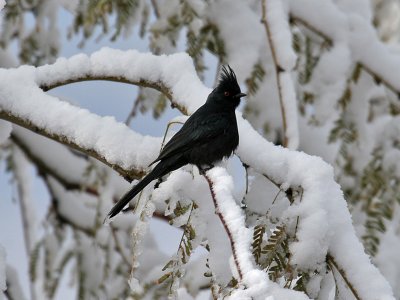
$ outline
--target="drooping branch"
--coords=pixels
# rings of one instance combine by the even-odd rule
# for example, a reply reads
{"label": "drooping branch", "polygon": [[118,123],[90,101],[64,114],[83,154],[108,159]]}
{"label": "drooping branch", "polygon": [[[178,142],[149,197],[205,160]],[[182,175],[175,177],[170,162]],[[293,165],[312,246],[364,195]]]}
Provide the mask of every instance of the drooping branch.
{"label": "drooping branch", "polygon": [[[20,132],[18,128],[14,128],[10,138],[24,153],[35,165],[40,173],[50,175],[63,185],[65,189],[70,190],[82,190],[83,185],[81,180],[82,174],[77,174],[79,173],[78,169],[74,175],[73,173],[73,178],[66,178],[62,172],[59,172],[63,169],[57,169],[54,165],[50,164],[42,157],[38,156],[32,149],[31,145],[29,143]],[[87,186],[89,187],[85,187],[85,192],[90,193],[88,194],[99,195],[95,187],[91,187]],[[68,159],[65,156],[64,159]],[[77,163],[75,166],[78,167]],[[73,155],[72,153],[69,155]]]}
{"label": "drooping branch", "polygon": [[[13,160],[14,172],[16,179],[19,201],[24,239],[25,246],[27,257],[30,256],[34,246],[36,232],[35,231],[36,226],[35,221],[35,215],[33,207],[31,207],[30,199],[29,186],[29,177],[27,178],[26,170],[26,166],[28,163],[25,157],[23,157],[22,153],[19,148],[14,148],[12,158]],[[37,296],[35,288],[35,284],[32,278],[29,278],[29,287],[31,299],[36,300]]]}
{"label": "drooping branch", "polygon": [[[284,136],[283,141],[283,146],[295,149],[298,147],[298,136],[297,113],[296,101],[294,91],[294,86],[290,76],[290,73],[295,65],[296,57],[291,47],[290,33],[288,23],[284,15],[281,1],[269,0],[261,0],[262,16],[261,23],[263,23],[266,33],[273,61],[274,67],[281,113]],[[282,46],[278,43],[284,43]]]}

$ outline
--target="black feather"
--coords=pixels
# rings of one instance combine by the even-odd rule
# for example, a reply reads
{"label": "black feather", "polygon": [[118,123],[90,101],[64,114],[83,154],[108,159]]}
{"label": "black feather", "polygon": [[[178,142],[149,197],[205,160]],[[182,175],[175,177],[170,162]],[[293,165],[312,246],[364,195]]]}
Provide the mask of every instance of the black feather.
{"label": "black feather", "polygon": [[208,97],[206,103],[190,116],[183,126],[171,139],[165,146],[158,157],[152,164],[158,162],[154,169],[120,199],[111,210],[108,215],[111,218],[120,212],[129,202],[135,196],[152,181],[165,175],[187,164],[193,164],[201,168],[211,166],[225,157],[229,157],[238,146],[239,140],[235,111],[240,101],[240,97],[244,96],[241,92],[234,72],[230,66],[223,66],[219,82],[217,86]]}

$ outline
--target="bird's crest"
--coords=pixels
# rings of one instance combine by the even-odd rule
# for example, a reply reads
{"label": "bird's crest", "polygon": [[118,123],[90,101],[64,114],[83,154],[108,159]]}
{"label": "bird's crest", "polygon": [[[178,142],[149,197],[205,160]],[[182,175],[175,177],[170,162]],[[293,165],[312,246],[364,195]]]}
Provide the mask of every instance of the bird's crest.
{"label": "bird's crest", "polygon": [[222,66],[222,70],[219,83],[219,86],[221,86],[224,88],[228,88],[237,87],[238,85],[236,76],[234,72],[230,66],[228,65],[226,66]]}

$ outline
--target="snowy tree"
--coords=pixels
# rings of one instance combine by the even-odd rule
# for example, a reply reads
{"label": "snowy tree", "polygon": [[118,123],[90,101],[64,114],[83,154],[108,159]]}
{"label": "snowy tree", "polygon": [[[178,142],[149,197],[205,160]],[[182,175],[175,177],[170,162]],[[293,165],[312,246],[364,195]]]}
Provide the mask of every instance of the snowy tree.
{"label": "snowy tree", "polygon": [[[247,0],[35,1],[9,0],[2,11],[0,70],[0,130],[1,158],[14,179],[20,207],[26,251],[29,261],[30,298],[51,299],[55,297],[62,275],[69,271],[78,299],[161,299],[165,298],[192,299],[206,289],[212,299],[393,299],[400,296],[400,260],[397,253],[400,245],[400,139],[400,85],[396,76],[400,66],[399,32],[400,4],[394,0]],[[177,123],[181,123],[204,102],[211,89],[202,82],[213,69],[217,78],[223,64],[231,65],[249,96],[245,106],[237,112],[240,143],[235,155],[241,163],[238,169],[226,161],[202,175],[191,165],[173,172],[158,184],[147,187],[124,212],[107,225],[103,221],[112,204],[136,181],[149,171],[149,163],[155,158]],[[103,117],[55,96],[49,92],[61,86],[92,80],[120,82],[140,87],[125,125],[110,116]],[[91,39],[109,39],[111,43],[133,35],[148,42],[149,52],[104,48],[89,55],[80,54],[67,58],[57,58],[62,45],[59,12],[71,12],[73,22],[69,26],[69,37],[81,37],[81,48]],[[165,125],[165,135],[151,137],[140,134],[130,123],[142,112],[151,111],[156,119],[167,111],[168,103],[182,114]],[[162,253],[148,229],[150,220],[155,218],[180,229],[181,239],[172,258]],[[8,262],[4,245],[0,247],[0,290],[10,299],[23,299],[17,272]],[[32,166],[47,188],[50,204],[44,220],[35,218],[30,187]],[[245,170],[245,178],[232,180],[234,173],[241,168]],[[238,180],[247,180],[243,191],[234,190]],[[198,248],[206,249],[194,260],[192,254]]]}

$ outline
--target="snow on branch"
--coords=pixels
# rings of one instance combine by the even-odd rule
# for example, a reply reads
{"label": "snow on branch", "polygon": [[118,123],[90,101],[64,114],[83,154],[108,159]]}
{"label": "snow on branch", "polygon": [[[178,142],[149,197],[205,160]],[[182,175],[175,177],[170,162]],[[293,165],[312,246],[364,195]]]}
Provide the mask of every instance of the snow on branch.
{"label": "snow on branch", "polygon": [[[44,84],[46,78],[50,84],[62,79],[68,81],[80,77],[77,70],[81,70],[81,75],[90,73],[85,65],[93,66],[93,73],[101,74],[94,66],[98,66],[95,60],[116,61],[113,57],[119,55],[118,51],[104,49],[89,57],[79,55],[67,60],[60,59],[55,64],[37,68],[24,66],[17,69],[0,69],[0,75],[2,87],[0,93],[0,118],[7,120],[83,152],[105,163],[117,171],[126,178],[130,180],[141,177],[145,173],[147,166],[156,155],[159,150],[160,139],[138,135],[123,124],[116,122],[113,117],[99,117],[85,109],[81,109],[47,94],[38,87]],[[178,58],[155,63],[155,66],[168,65],[168,63],[179,64],[179,55]],[[115,74],[105,67],[102,69],[104,74]],[[122,65],[116,64],[116,69],[121,71],[126,68]],[[130,58],[134,59],[137,53],[131,53]],[[151,78],[156,82],[161,80],[158,78]],[[180,82],[173,83],[179,88]],[[85,64],[83,57],[89,62]]]}
{"label": "snow on branch", "polygon": [[[390,52],[389,48],[380,41],[373,26],[372,21],[368,22],[368,18],[353,13],[347,14],[330,0],[326,1],[310,0],[290,0],[290,14],[292,18],[319,34],[332,43],[343,43],[348,46],[354,59],[369,73],[374,77],[396,93],[400,95],[400,82],[397,80],[400,67],[400,60],[398,55]],[[318,11],[318,13],[310,14],[309,11]]]}
{"label": "snow on branch", "polygon": [[[170,99],[174,99],[174,104],[182,111],[186,114],[195,110],[200,106],[209,92],[203,85],[196,74],[190,57],[185,53],[179,53],[167,56],[166,55],[156,56],[149,53],[141,53],[135,50],[131,50],[125,51],[107,48],[103,48],[89,56],[82,54],[76,55],[68,59],[64,58],[59,58],[54,64],[42,66],[37,68],[35,82],[45,91],[70,83],[91,80],[103,80],[114,81],[152,88],[158,90],[164,94]],[[197,91],[196,95],[193,95],[193,88]]]}
{"label": "snow on branch", "polygon": [[[352,224],[351,216],[339,185],[334,180],[333,168],[318,157],[308,155],[302,152],[296,152],[276,146],[262,138],[251,126],[248,122],[240,118],[238,122],[240,142],[237,152],[242,161],[262,174],[266,174],[276,182],[281,183],[283,187],[302,187],[304,191],[302,201],[290,207],[286,213],[288,218],[299,217],[297,236],[298,241],[292,244],[291,248],[292,258],[292,263],[303,269],[310,270],[317,270],[325,263],[328,253],[334,258],[362,299],[393,299],[391,288],[388,283],[375,266],[371,264],[369,257],[365,254],[362,244],[358,239]],[[366,286],[365,282],[371,282]]]}
{"label": "snow on branch", "polygon": [[[174,103],[185,113],[194,111],[209,92],[201,83],[195,72],[190,59],[186,54],[177,54],[169,56],[156,56],[135,51],[122,51],[105,48],[89,56],[81,54],[74,56],[69,59],[59,58],[55,64],[39,67],[23,66],[16,69],[0,69],[0,75],[2,86],[0,93],[0,118],[7,120],[83,152],[107,164],[129,180],[142,177],[151,161],[159,150],[159,140],[134,133],[127,126],[117,123],[113,117],[99,117],[84,109],[78,108],[45,93],[46,90],[70,83],[87,80],[109,80],[129,83],[158,89],[169,97],[174,97]],[[199,92],[193,96],[193,89]],[[181,71],[176,73],[176,67]]]}
{"label": "snow on branch", "polygon": [[[110,117],[102,118],[46,94],[39,87],[51,87],[87,78],[123,78],[126,82],[156,87],[166,87],[168,91],[160,90],[170,96],[171,102],[184,112],[191,113],[203,102],[210,91],[198,79],[191,60],[186,54],[166,56],[157,56],[130,51],[104,49],[89,56],[81,55],[68,59],[60,59],[55,64],[37,68],[24,66],[17,69],[0,70],[0,118],[8,120],[85,152],[115,168],[128,178],[143,175],[147,165],[157,154],[161,140],[139,135]],[[299,217],[297,235],[297,241],[291,244],[291,263],[304,270],[318,270],[325,264],[327,256],[331,256],[362,299],[394,299],[389,284],[371,263],[355,233],[345,199],[339,185],[335,181],[332,167],[317,157],[275,146],[264,139],[237,113],[240,141],[237,153],[242,162],[281,185],[281,189],[301,187],[304,191],[302,201],[291,205],[285,213],[285,217],[290,220]],[[208,173],[213,183],[220,212],[230,228],[238,259],[238,265],[243,271],[243,283],[249,289],[257,286],[261,288],[253,295],[261,295],[266,288],[278,299],[287,299],[286,291],[269,281],[267,274],[253,268],[250,250],[250,239],[241,214],[231,195],[231,184],[223,170],[217,169]],[[296,293],[296,297],[304,298],[302,294]],[[237,290],[239,294],[247,290]]]}
{"label": "snow on branch", "polygon": [[236,202],[232,195],[233,189],[233,181],[231,177],[223,167],[215,167],[206,172],[205,176],[210,188],[216,211],[221,221],[230,240],[233,255],[237,271],[232,269],[233,273],[238,272],[241,283],[246,289],[239,289],[232,294],[228,299],[246,299],[264,295],[271,295],[277,297],[277,299],[309,299],[302,293],[289,290],[282,291],[276,283],[269,281],[267,273],[256,268],[251,250],[252,236],[252,231],[246,227],[244,214]]}
{"label": "snow on branch", "polygon": [[266,30],[268,40],[271,51],[272,57],[275,67],[276,78],[281,111],[284,134],[284,138],[283,145],[291,149],[297,149],[299,142],[299,134],[297,114],[297,104],[294,84],[291,76],[291,72],[295,66],[296,62],[296,55],[292,47],[291,34],[288,22],[288,17],[284,10],[281,0],[262,0],[262,21]]}

